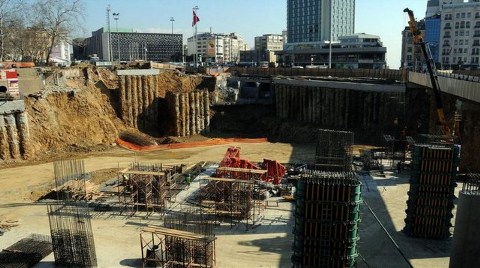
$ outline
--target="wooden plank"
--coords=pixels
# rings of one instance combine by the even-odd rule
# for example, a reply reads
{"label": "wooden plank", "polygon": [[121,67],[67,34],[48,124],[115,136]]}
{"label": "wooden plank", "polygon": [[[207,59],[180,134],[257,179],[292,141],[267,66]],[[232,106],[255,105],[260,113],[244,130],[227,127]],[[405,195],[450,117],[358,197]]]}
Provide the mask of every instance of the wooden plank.
{"label": "wooden plank", "polygon": [[265,174],[267,171],[268,170],[254,169],[236,168],[228,167],[220,167],[216,169],[222,171],[243,172],[246,173],[261,174]]}
{"label": "wooden plank", "polygon": [[209,177],[204,177],[201,179],[208,179],[206,180],[216,181],[231,182],[248,183],[253,184],[254,182],[255,181],[247,180],[243,180],[227,178],[223,178]]}
{"label": "wooden plank", "polygon": [[127,174],[145,175],[157,175],[161,176],[165,175],[165,172],[161,171],[160,172],[144,171],[126,170],[124,170],[120,173]]}

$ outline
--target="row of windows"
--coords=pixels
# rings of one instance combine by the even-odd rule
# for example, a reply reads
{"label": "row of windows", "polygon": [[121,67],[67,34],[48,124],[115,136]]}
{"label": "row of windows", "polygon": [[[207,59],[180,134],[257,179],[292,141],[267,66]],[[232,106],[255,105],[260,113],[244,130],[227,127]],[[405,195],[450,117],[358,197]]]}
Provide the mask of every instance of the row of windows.
{"label": "row of windows", "polygon": [[442,57],[442,60],[443,64],[451,64],[449,63],[456,64],[478,64],[479,62],[479,57],[471,57],[470,62],[467,62],[467,57],[452,57],[452,61],[450,63],[450,57]]}
{"label": "row of windows", "polygon": [[[472,17],[472,13],[470,12],[459,12],[455,14],[455,18],[459,19],[460,18],[470,18]],[[445,20],[451,20],[453,15],[454,14],[447,13],[449,14],[445,14],[444,17]],[[476,12],[475,14],[475,18],[480,18],[480,12]]]}

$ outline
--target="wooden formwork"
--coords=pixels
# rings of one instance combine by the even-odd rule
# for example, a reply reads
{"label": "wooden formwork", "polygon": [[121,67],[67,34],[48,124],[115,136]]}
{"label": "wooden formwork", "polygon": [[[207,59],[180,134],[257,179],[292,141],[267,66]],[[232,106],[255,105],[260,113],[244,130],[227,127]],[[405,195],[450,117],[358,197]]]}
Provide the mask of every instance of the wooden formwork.
{"label": "wooden formwork", "polygon": [[456,184],[456,168],[458,164],[459,156],[459,147],[449,144],[436,145],[430,144],[416,144],[413,149],[409,196],[407,206],[404,231],[407,235],[415,237],[443,239],[451,235],[450,231],[453,207],[454,191]]}

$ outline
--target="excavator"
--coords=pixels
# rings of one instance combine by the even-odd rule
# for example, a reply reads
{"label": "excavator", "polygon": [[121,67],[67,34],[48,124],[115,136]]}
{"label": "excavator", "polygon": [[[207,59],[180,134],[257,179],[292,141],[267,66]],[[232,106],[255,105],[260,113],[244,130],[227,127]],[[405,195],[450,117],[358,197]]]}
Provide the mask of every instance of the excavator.
{"label": "excavator", "polygon": [[423,38],[421,31],[416,27],[416,23],[413,11],[405,7],[404,12],[408,13],[409,19],[409,28],[413,36],[414,43],[420,45],[423,55],[426,61],[426,65],[431,83],[434,94],[436,106],[436,112],[442,134],[446,137],[447,141],[454,142],[454,135],[451,130],[446,121],[445,116],[444,108],[437,76],[436,73],[434,61],[431,54],[430,50],[427,46]]}

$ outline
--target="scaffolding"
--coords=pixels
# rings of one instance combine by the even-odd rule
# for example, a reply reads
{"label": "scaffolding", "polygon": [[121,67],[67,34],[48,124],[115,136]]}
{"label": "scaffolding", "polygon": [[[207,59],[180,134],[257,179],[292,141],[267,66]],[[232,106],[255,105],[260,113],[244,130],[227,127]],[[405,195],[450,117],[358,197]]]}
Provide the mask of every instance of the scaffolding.
{"label": "scaffolding", "polygon": [[358,225],[360,221],[359,209],[361,201],[361,185],[355,173],[314,171],[308,170],[301,177],[297,184],[293,250],[292,261],[293,267],[355,267],[358,254]]}
{"label": "scaffolding", "polygon": [[352,150],[352,146],[354,142],[354,133],[349,131],[339,131],[324,129],[318,129],[317,136],[318,140],[316,145],[315,160],[314,158],[315,169],[326,171],[343,171],[347,172],[352,171],[353,154]]}
{"label": "scaffolding", "polygon": [[47,205],[52,243],[56,266],[63,267],[95,267],[97,264],[94,242],[88,207],[79,202],[70,203],[51,204]]}
{"label": "scaffolding", "polygon": [[211,268],[215,267],[215,242],[216,238],[213,236],[206,236],[190,232],[161,227],[150,226],[141,230],[140,236],[142,259],[142,267],[159,265],[162,267],[202,267]]}
{"label": "scaffolding", "polygon": [[0,252],[0,267],[5,268],[26,268],[33,267],[52,252],[52,243],[50,237],[47,235],[33,234],[28,237],[22,239],[10,246]]}
{"label": "scaffolding", "polygon": [[121,170],[118,180],[118,191],[119,201],[123,206],[123,211],[127,211],[131,217],[140,210],[145,211],[147,216],[164,211],[168,201],[178,193],[176,186],[179,181],[182,170],[182,166],[170,166],[159,164],[151,164],[134,162],[127,169]]}
{"label": "scaffolding", "polygon": [[262,201],[256,200],[254,199],[255,181],[251,180],[225,178],[205,177],[203,179],[203,183],[200,183],[199,198],[200,205],[204,208],[205,213],[209,214],[214,216],[214,221],[217,222],[228,220],[231,226],[244,221],[247,228],[251,225],[255,224],[258,216],[264,206]]}

